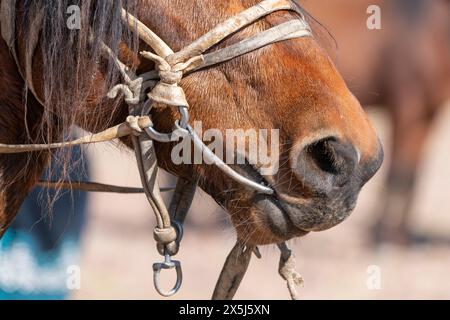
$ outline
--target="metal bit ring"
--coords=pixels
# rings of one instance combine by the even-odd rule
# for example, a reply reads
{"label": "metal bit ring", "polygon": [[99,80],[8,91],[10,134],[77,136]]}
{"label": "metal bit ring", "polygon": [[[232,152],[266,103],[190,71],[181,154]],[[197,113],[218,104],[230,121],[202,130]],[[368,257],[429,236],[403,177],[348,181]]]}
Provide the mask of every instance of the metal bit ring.
{"label": "metal bit ring", "polygon": [[[170,255],[166,254],[165,257],[165,261],[160,263],[154,263],[153,266],[154,276],[153,274],[154,284],[155,288],[159,294],[165,297],[170,297],[177,293],[181,287],[183,278],[181,265],[180,261],[172,260],[171,259]],[[161,270],[166,270],[175,269],[177,278],[174,287],[170,291],[166,291],[161,288],[160,278]]]}
{"label": "metal bit ring", "polygon": [[185,137],[189,135],[189,132],[185,129],[188,125],[189,119],[189,114],[186,107],[179,107],[178,110],[180,114],[180,119],[175,122],[174,130],[170,133],[161,133],[156,130],[151,126],[144,128],[145,131],[149,137],[153,140],[164,143],[175,142],[179,141],[179,139]]}

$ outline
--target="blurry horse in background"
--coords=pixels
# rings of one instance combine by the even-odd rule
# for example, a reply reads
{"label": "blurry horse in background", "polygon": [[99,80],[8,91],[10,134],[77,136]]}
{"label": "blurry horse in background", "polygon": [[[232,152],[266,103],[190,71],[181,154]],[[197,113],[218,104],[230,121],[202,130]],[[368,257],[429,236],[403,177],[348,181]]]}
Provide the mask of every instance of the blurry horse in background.
{"label": "blurry horse in background", "polygon": [[[407,243],[414,238],[408,227],[408,223],[414,198],[414,188],[422,153],[434,119],[450,96],[450,0],[391,0],[387,1],[367,0],[354,1],[340,0],[305,1],[305,7],[330,30],[338,45],[336,63],[352,91],[364,105],[374,105],[386,107],[391,117],[393,126],[392,155],[387,182],[387,188],[381,198],[384,206],[373,229],[374,242],[389,241]],[[378,5],[381,9],[382,30],[369,30],[367,23],[370,14],[368,8],[372,5]]]}

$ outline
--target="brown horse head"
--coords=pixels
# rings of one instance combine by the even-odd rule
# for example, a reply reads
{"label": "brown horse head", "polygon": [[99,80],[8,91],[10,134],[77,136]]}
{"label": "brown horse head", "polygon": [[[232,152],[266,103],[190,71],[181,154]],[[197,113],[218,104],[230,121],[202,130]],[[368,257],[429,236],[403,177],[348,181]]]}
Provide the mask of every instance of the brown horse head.
{"label": "brown horse head", "polygon": [[[241,240],[254,244],[275,243],[314,231],[329,229],[342,221],[353,211],[360,188],[377,172],[383,157],[382,149],[374,129],[358,102],[348,89],[331,61],[313,37],[282,42],[188,76],[181,83],[190,104],[191,121],[201,121],[203,129],[216,128],[226,136],[227,129],[278,130],[280,147],[276,150],[278,170],[268,175],[261,174],[259,163],[232,166],[252,180],[270,185],[275,191],[274,195],[261,195],[229,179],[215,167],[207,164],[191,165],[175,165],[171,158],[174,145],[157,144],[159,166],[185,179],[193,179],[221,205],[229,212]],[[257,3],[257,0],[237,0],[215,1],[213,6],[194,0],[172,1],[143,0],[134,10],[139,19],[155,32],[175,50],[179,50],[227,18]],[[93,54],[81,58],[76,55],[77,67],[72,75],[62,75],[69,82],[74,75],[81,75],[91,86],[84,105],[80,105],[77,98],[69,99],[75,107],[70,118],[85,129],[96,131],[108,126],[106,116],[111,117],[114,123],[122,122],[127,113],[126,104],[100,103],[110,83],[106,63]],[[55,66],[62,65],[54,56],[46,59],[47,50],[58,52],[52,45],[52,35],[46,34],[48,44],[43,46],[44,67],[34,63],[34,70],[38,94],[42,100],[48,100],[48,86],[38,74],[58,71]],[[298,15],[286,11],[270,15],[231,37],[225,43],[232,43],[290,19],[297,19]],[[177,116],[176,112],[169,108],[159,108],[151,114],[159,131],[170,131]],[[122,59],[142,70],[148,68],[148,62],[141,61],[125,41],[117,46]],[[114,13],[106,19],[104,8],[97,8],[98,19],[114,24],[117,17]],[[60,51],[67,54],[74,43],[91,48],[88,42],[76,38],[72,43],[67,43]],[[45,70],[46,62],[54,62],[54,70]],[[69,62],[71,58],[62,55],[57,58]],[[103,41],[113,41],[108,37],[103,35]],[[51,81],[61,80],[57,75]],[[141,49],[149,49],[140,43]],[[65,94],[72,95],[66,88]],[[64,87],[65,82],[57,82]],[[84,30],[80,30],[80,39]],[[89,87],[81,85],[77,88]]]}
{"label": "brown horse head", "polygon": [[[190,75],[182,84],[190,100],[192,119],[201,121],[203,129],[216,128],[225,133],[227,129],[278,129],[280,137],[279,171],[268,176],[262,176],[258,171],[258,166],[244,165],[237,169],[256,181],[268,183],[277,191],[275,196],[267,196],[256,193],[227,178],[213,166],[174,166],[168,159],[171,147],[159,145],[159,155],[166,169],[180,176],[197,179],[201,187],[229,212],[241,239],[254,244],[278,242],[313,231],[325,230],[343,221],[353,209],[360,189],[379,168],[382,158],[382,150],[375,131],[359,103],[348,89],[330,59],[313,38],[303,38],[273,45],[208,70]],[[258,2],[237,0],[218,3],[208,8],[193,1],[182,1],[171,7],[164,2],[154,3],[149,18],[143,20],[176,50],[180,49],[225,19]],[[272,15],[234,36],[229,42],[236,42],[289,19],[295,18],[295,14],[284,12]],[[167,112],[155,115],[162,122],[168,121]],[[190,21],[199,21],[191,26]]]}

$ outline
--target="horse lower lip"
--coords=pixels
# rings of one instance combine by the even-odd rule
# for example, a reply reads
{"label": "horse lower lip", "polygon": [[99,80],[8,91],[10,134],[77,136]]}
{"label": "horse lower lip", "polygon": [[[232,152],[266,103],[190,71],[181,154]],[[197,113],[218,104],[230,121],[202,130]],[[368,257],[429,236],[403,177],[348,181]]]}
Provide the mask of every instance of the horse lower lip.
{"label": "horse lower lip", "polygon": [[[304,217],[305,213],[298,209],[293,210],[289,209],[289,205],[281,199],[277,197],[276,190],[274,195],[270,195],[258,193],[254,195],[253,200],[254,205],[256,206],[263,215],[263,219],[267,222],[269,228],[277,237],[288,239],[305,235],[313,231],[320,231],[315,229],[314,226],[310,227],[298,222],[299,221],[298,217]],[[252,166],[242,166],[241,169],[242,174],[250,179],[265,181],[264,177]]]}
{"label": "horse lower lip", "polygon": [[272,196],[260,195],[256,195],[253,200],[254,205],[257,207],[263,216],[262,217],[267,224],[272,233],[281,238],[292,238],[305,235],[310,232],[299,227],[291,220],[290,216],[283,207],[279,203],[279,201]]}

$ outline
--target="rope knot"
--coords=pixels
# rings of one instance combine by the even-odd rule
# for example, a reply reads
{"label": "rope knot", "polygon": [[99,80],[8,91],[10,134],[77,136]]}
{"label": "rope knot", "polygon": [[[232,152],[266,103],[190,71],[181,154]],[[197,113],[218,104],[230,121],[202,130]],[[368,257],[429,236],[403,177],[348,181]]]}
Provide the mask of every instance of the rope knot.
{"label": "rope knot", "polygon": [[155,102],[174,107],[189,107],[184,91],[179,85],[185,73],[197,66],[200,61],[203,61],[203,56],[196,56],[183,63],[170,62],[171,55],[165,59],[151,52],[144,51],[140,54],[145,58],[146,58],[152,61],[156,64],[156,69],[160,78],[160,82],[156,85],[148,95],[151,100]]}
{"label": "rope knot", "polygon": [[132,129],[132,134],[136,136],[139,136],[142,132],[143,131],[139,124],[139,120],[140,118],[136,116],[131,116],[131,115],[126,118],[126,122],[128,126]]}
{"label": "rope knot", "polygon": [[172,69],[170,70],[159,70],[159,75],[162,83],[168,84],[171,85],[178,85],[180,81],[181,81],[183,76],[183,72],[181,71],[175,71]]}
{"label": "rope knot", "polygon": [[171,257],[177,254],[179,249],[179,245],[177,241],[178,237],[177,230],[172,226],[168,228],[160,228],[156,227],[153,234],[154,238],[157,243],[157,248],[159,253],[164,256],[164,255],[169,254]]}
{"label": "rope knot", "polygon": [[175,228],[171,226],[171,227],[162,229],[157,227],[154,229],[154,233],[153,233],[155,241],[162,244],[168,244],[177,240],[177,233]]}
{"label": "rope knot", "polygon": [[282,278],[287,282],[287,286],[289,290],[292,300],[299,300],[300,296],[296,288],[304,285],[304,281],[302,277],[296,270],[296,264],[295,257],[285,244],[280,246],[281,253],[279,265],[279,273]]}
{"label": "rope knot", "polygon": [[151,81],[144,82],[144,78],[137,78],[130,81],[125,84],[119,84],[115,86],[106,94],[109,99],[115,99],[119,93],[123,93],[125,97],[125,102],[131,105],[135,105],[141,102],[143,97],[146,97],[142,93],[145,86],[151,86]]}

